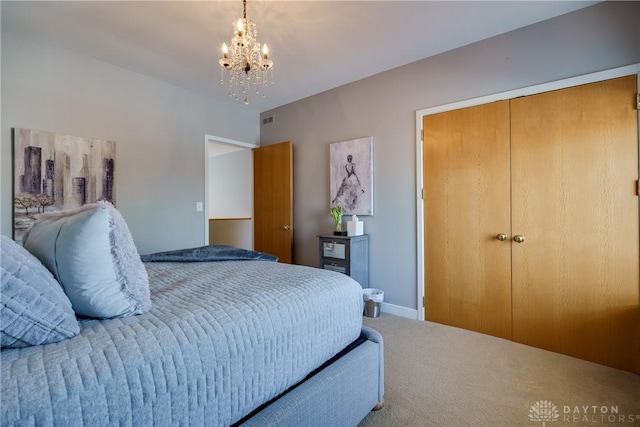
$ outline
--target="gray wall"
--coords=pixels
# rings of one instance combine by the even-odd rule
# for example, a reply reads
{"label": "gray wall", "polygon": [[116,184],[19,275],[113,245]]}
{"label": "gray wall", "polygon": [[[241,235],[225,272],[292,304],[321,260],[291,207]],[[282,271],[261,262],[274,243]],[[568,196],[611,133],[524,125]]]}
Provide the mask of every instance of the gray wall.
{"label": "gray wall", "polygon": [[243,105],[232,106],[99,61],[50,46],[43,42],[27,40],[2,32],[1,77],[2,89],[0,218],[2,234],[11,236],[11,127],[21,127],[77,136],[96,137],[116,141],[116,203],[128,224],[140,253],[201,245],[206,241],[204,212],[196,212],[196,201],[205,202],[205,133],[257,144],[259,139],[258,112]]}
{"label": "gray wall", "polygon": [[291,139],[294,145],[294,189],[295,263],[318,266],[317,234],[332,230],[332,219],[329,213],[329,143],[373,135],[375,141],[374,189],[375,216],[362,218],[365,222],[365,232],[371,235],[370,286],[385,290],[385,302],[410,309],[417,309],[416,166],[415,115],[417,110],[632,64],[640,62],[640,2],[605,2],[588,8],[411,64],[263,113],[261,118],[275,113],[275,122],[261,127],[261,146]]}
{"label": "gray wall", "polygon": [[226,218],[252,218],[253,190],[253,154],[251,149],[246,148],[223,154],[209,157],[209,218],[217,219]]}

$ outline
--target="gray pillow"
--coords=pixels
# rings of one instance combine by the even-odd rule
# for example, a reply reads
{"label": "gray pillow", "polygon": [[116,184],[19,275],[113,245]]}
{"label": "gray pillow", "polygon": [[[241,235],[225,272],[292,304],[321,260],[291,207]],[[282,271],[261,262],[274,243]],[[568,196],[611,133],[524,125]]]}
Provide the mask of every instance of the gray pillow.
{"label": "gray pillow", "polygon": [[77,209],[43,214],[28,231],[23,240],[24,247],[37,257],[53,274],[63,288],[77,314],[98,318],[109,318],[147,313],[151,306],[148,276],[128,228],[121,214],[109,202],[99,202],[94,204],[87,204]]}
{"label": "gray pillow", "polygon": [[79,326],[70,302],[60,285],[42,263],[21,246],[8,237],[1,235],[0,264],[1,277],[0,310],[0,347],[5,348],[38,345],[57,342],[79,334]]}

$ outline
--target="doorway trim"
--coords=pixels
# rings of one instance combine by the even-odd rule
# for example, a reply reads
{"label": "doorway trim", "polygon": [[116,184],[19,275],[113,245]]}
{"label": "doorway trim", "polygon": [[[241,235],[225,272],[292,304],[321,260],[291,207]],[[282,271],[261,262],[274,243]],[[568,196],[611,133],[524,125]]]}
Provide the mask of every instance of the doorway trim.
{"label": "doorway trim", "polygon": [[205,174],[204,197],[204,207],[203,211],[204,219],[204,230],[203,245],[209,245],[209,154],[209,143],[220,143],[248,149],[258,148],[260,144],[255,144],[206,134],[204,136],[204,164]]}
{"label": "doorway trim", "polygon": [[424,284],[425,277],[424,264],[424,231],[423,182],[423,155],[422,130],[423,116],[504,100],[556,90],[640,73],[640,63],[621,67],[560,80],[531,86],[442,105],[427,108],[416,111],[416,178],[417,258],[417,319],[424,321],[425,317]]}

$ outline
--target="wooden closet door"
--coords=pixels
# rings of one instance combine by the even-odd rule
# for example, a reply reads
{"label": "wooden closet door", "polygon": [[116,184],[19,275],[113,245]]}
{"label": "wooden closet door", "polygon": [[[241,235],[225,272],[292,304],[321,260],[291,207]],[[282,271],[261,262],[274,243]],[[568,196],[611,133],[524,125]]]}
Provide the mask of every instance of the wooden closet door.
{"label": "wooden closet door", "polygon": [[424,143],[424,164],[425,260],[425,316],[427,320],[511,339],[511,309],[510,240],[501,241],[496,238],[499,233],[510,235],[510,196],[509,107],[508,100],[494,103],[431,115],[423,117]]}
{"label": "wooden closet door", "polygon": [[635,108],[636,76],[632,76],[511,100],[512,129],[512,233],[526,237],[523,243],[513,243],[513,339],[519,342],[630,371],[640,372],[639,351],[639,220],[636,181],[638,177],[638,113]]}

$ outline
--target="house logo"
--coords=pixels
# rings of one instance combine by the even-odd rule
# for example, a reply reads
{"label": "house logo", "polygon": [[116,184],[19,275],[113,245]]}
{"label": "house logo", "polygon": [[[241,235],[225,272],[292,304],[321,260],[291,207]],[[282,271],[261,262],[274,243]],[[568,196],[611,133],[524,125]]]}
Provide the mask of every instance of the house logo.
{"label": "house logo", "polygon": [[533,422],[541,422],[543,427],[547,427],[545,423],[559,421],[570,424],[584,426],[594,424],[600,425],[605,424],[612,424],[619,425],[636,423],[640,425],[640,411],[636,412],[626,412],[620,413],[620,409],[618,405],[564,405],[558,406],[554,403],[548,400],[540,400],[531,405],[528,414],[529,420]]}
{"label": "house logo", "polygon": [[554,422],[559,419],[560,415],[556,406],[553,402],[545,400],[541,400],[536,402],[530,407],[528,416],[531,421],[538,422],[542,422],[542,427],[546,427],[546,422]]}

